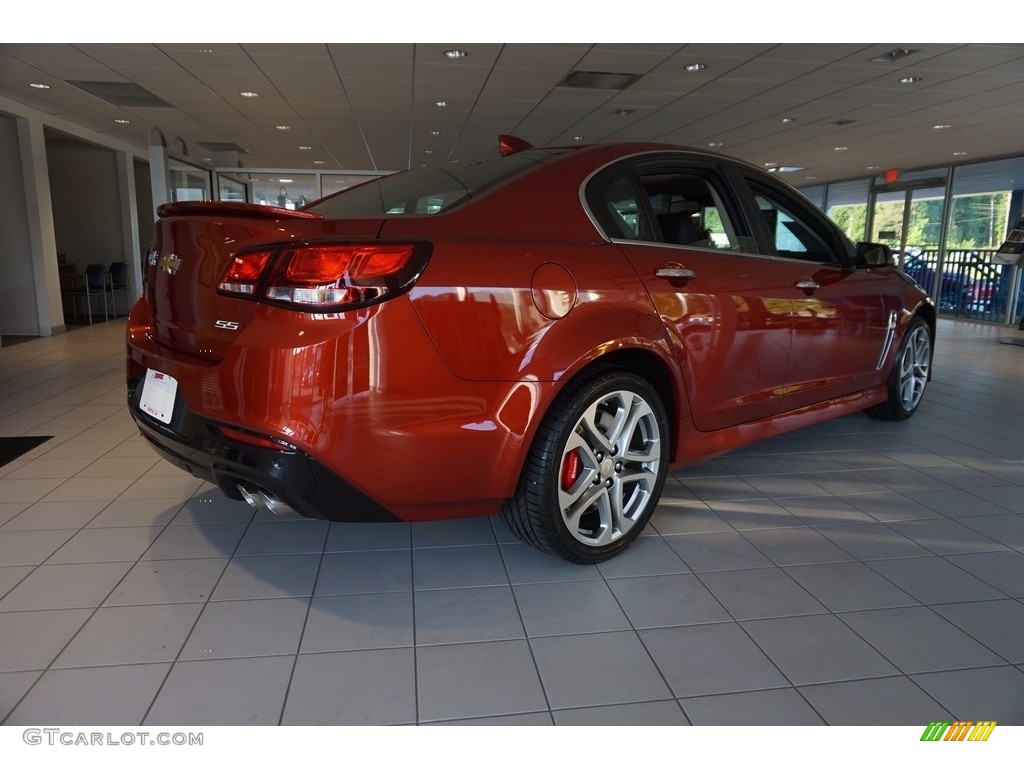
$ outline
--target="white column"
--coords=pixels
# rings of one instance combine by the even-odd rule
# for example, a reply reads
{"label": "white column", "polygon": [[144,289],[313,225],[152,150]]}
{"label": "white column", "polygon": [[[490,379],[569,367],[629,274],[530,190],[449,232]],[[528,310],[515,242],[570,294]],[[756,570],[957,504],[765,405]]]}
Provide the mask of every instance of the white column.
{"label": "white column", "polygon": [[[117,159],[122,227],[123,249],[128,266],[128,291],[127,295],[129,307],[142,293],[141,255],[139,251],[139,212],[136,206],[136,192],[134,170],[134,156],[120,150],[116,155]],[[143,215],[152,215],[149,211]]]}
{"label": "white column", "polygon": [[47,336],[64,332],[65,326],[57,262],[57,252],[43,124],[33,119],[18,118],[17,123],[22,162],[32,268],[36,296],[37,314],[40,336]]}
{"label": "white column", "polygon": [[167,145],[165,137],[160,130],[155,128],[151,131],[149,147],[150,177],[154,211],[151,213],[155,216],[156,208],[170,201],[170,190]]}

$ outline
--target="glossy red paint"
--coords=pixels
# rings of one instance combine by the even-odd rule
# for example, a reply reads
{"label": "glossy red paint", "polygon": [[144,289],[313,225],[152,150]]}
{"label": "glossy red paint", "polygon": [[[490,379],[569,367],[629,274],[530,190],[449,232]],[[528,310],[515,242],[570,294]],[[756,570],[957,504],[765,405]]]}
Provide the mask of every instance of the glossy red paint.
{"label": "glossy red paint", "polygon": [[[494,514],[516,491],[560,394],[608,365],[645,378],[665,407],[672,468],[764,438],[886,402],[890,369],[913,317],[923,317],[934,329],[934,313],[921,289],[891,268],[856,264],[854,249],[792,192],[754,169],[723,158],[663,145],[622,145],[565,149],[434,214],[445,190],[371,215],[329,216],[332,198],[301,212],[235,204],[175,204],[163,207],[146,273],[146,291],[129,316],[127,338],[130,403],[139,426],[161,454],[232,493],[238,482],[269,488],[305,514],[348,520],[344,499],[324,500],[326,483],[337,481],[396,519],[411,521]],[[275,305],[265,292],[288,249],[377,242],[415,243],[428,254],[409,284],[391,285],[384,299],[364,306],[311,308]],[[730,216],[729,249],[707,240],[702,247],[666,242],[667,223],[644,233],[644,213],[652,222],[663,178],[692,167],[724,189],[715,216]],[[827,262],[780,256],[742,179],[752,176],[795,212],[837,250]],[[170,375],[178,383],[176,412],[170,424],[160,424],[139,411],[140,380],[148,368]],[[235,441],[222,442],[238,432],[287,445],[314,469],[302,483]],[[595,191],[622,166],[652,178],[637,213],[609,191],[615,210],[598,211]],[[271,253],[254,274],[230,267],[237,255],[255,250]],[[585,454],[554,469],[569,485],[577,480]],[[225,275],[252,282],[252,293],[217,291]],[[509,161],[536,152],[510,142]],[[160,266],[168,253],[181,260],[174,272]]]}

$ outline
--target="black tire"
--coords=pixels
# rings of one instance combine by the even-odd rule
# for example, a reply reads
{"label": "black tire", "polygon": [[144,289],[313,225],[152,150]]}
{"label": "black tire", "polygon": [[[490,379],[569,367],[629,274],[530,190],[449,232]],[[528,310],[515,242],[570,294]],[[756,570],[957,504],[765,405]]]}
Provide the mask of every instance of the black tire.
{"label": "black tire", "polygon": [[930,326],[923,318],[917,317],[911,323],[897,352],[888,380],[888,397],[886,401],[878,405],[865,409],[865,413],[874,418],[891,421],[900,421],[909,418],[917,410],[930,376],[933,347],[933,341]]}
{"label": "black tire", "polygon": [[502,506],[502,517],[521,540],[551,554],[576,563],[594,563],[609,559],[627,547],[641,532],[657,504],[667,472],[669,445],[668,421],[661,397],[645,379],[620,368],[603,368],[568,384],[555,400],[534,438],[515,496]]}

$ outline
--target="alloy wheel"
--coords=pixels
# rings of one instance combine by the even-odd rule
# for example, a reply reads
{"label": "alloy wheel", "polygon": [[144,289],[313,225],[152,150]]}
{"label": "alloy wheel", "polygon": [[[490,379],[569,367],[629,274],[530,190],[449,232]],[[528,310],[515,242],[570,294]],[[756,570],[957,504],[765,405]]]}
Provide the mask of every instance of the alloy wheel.
{"label": "alloy wheel", "polygon": [[662,459],[662,437],[658,419],[650,403],[638,393],[627,390],[617,390],[602,395],[585,409],[571,431],[562,451],[557,494],[557,504],[566,530],[579,542],[589,547],[604,547],[627,535],[651,504],[656,492]]}
{"label": "alloy wheel", "polygon": [[899,391],[903,407],[909,412],[915,410],[921,400],[929,375],[931,359],[931,343],[929,331],[922,323],[913,327],[907,342],[903,348],[900,363]]}

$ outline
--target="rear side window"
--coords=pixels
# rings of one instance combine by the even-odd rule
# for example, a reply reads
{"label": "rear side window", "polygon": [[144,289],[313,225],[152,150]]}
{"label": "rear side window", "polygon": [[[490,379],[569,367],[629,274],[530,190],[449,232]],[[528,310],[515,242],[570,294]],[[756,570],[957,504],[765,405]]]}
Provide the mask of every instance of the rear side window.
{"label": "rear side window", "polygon": [[622,169],[613,174],[605,174],[594,181],[587,192],[589,206],[608,237],[614,239],[639,240],[649,241],[653,239],[653,230],[646,210],[641,203],[635,187],[630,176]]}
{"label": "rear side window", "polygon": [[723,178],[705,163],[672,157],[668,158],[643,159],[635,164],[623,164],[598,174],[587,187],[586,200],[595,220],[609,238],[722,250],[754,250],[754,240],[738,229],[734,208],[725,202]]}
{"label": "rear side window", "polygon": [[426,166],[379,178],[345,190],[307,206],[302,210],[320,214],[329,219],[362,218],[384,216],[413,216],[432,215],[448,211],[500,183],[568,151],[564,149],[544,149],[526,151],[503,157],[499,155],[449,163],[443,166]]}
{"label": "rear side window", "polygon": [[722,199],[714,183],[707,173],[693,169],[674,169],[667,171],[649,173],[641,176],[641,184],[646,193],[663,241],[668,244],[717,249],[736,250],[741,249],[741,240],[724,208]]}

